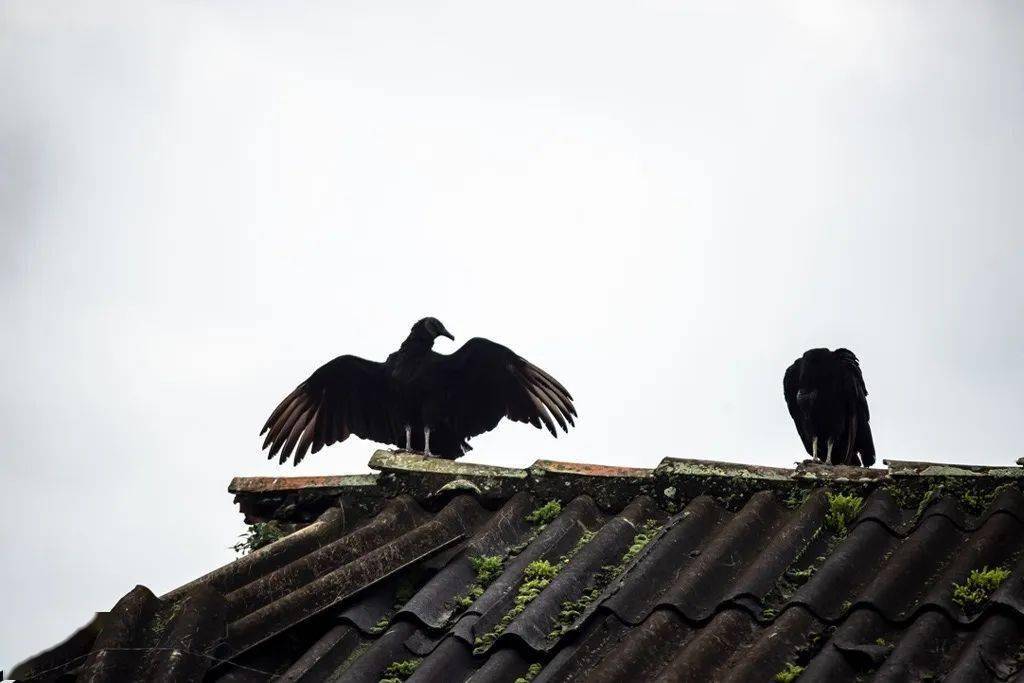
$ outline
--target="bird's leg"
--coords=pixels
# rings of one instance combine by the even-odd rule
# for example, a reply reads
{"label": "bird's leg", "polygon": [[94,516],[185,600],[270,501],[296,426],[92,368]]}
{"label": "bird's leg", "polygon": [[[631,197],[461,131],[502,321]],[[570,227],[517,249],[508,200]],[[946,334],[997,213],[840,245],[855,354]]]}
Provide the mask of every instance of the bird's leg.
{"label": "bird's leg", "polygon": [[814,436],[812,439],[812,457],[814,460],[818,460],[818,437]]}
{"label": "bird's leg", "polygon": [[405,449],[407,451],[411,451],[412,449],[411,439],[412,435],[412,428],[410,424],[406,424],[405,427],[406,444]]}
{"label": "bird's leg", "polygon": [[424,456],[431,457],[429,445],[429,440],[430,428],[425,426],[424,429]]}
{"label": "bird's leg", "polygon": [[829,438],[827,442],[827,451],[826,464],[832,465],[832,453],[834,445],[834,442],[832,438]]}

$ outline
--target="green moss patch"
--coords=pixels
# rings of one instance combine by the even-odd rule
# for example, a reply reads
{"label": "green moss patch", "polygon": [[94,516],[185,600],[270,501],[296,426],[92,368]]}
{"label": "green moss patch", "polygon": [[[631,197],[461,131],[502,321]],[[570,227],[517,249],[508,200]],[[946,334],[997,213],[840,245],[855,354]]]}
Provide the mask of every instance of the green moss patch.
{"label": "green moss patch", "polygon": [[825,520],[825,526],[839,534],[845,534],[849,526],[861,511],[864,501],[862,497],[853,494],[831,493],[826,493],[828,504]]}
{"label": "green moss patch", "polygon": [[476,580],[480,585],[488,586],[503,571],[504,561],[501,556],[484,556],[471,556],[469,560],[476,574]]}
{"label": "green moss patch", "polygon": [[247,531],[239,536],[242,540],[231,547],[239,555],[246,555],[270,544],[284,537],[289,533],[276,522],[260,522],[250,525]]}
{"label": "green moss patch", "polygon": [[382,633],[387,629],[390,624],[390,615],[385,614],[370,629],[371,633],[377,634]]}
{"label": "green moss patch", "polygon": [[401,683],[411,677],[423,660],[419,658],[399,661],[393,662],[386,667],[383,677],[379,681],[379,683]]}
{"label": "green moss patch", "polygon": [[804,667],[798,665],[791,662],[786,664],[784,668],[775,674],[772,680],[778,683],[791,683],[797,680],[804,671]]}
{"label": "green moss patch", "polygon": [[556,518],[562,511],[561,500],[551,500],[534,510],[525,517],[526,521],[537,526],[545,526]]}
{"label": "green moss patch", "polygon": [[1011,573],[1009,569],[998,567],[990,569],[986,566],[978,570],[972,570],[966,581],[962,584],[953,583],[953,601],[965,609],[975,609],[979,607],[989,599],[993,593]]}
{"label": "green moss patch", "polygon": [[530,666],[525,674],[515,679],[514,683],[530,683],[540,672],[542,667],[540,663],[535,663],[530,665]]}
{"label": "green moss patch", "polygon": [[475,572],[475,579],[465,593],[455,598],[454,602],[458,613],[468,609],[478,598],[482,596],[486,589],[502,572],[505,560],[502,556],[496,555],[492,556],[472,556],[468,558]]}

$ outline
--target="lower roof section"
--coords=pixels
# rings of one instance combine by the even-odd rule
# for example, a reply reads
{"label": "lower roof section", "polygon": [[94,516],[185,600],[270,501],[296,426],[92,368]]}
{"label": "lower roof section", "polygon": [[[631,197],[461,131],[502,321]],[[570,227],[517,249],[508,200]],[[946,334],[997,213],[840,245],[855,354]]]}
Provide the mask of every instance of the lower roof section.
{"label": "lower roof section", "polygon": [[619,681],[880,680],[1007,680],[1019,674],[1024,647],[1024,470],[891,462],[888,471],[805,466],[790,470],[668,459],[654,469],[610,468],[539,461],[526,470],[486,467],[381,450],[370,463],[380,474],[354,477],[235,479],[230,488],[250,522],[284,523],[298,530],[159,598],[139,585],[66,642],[21,664],[10,675],[18,680],[359,681]]}

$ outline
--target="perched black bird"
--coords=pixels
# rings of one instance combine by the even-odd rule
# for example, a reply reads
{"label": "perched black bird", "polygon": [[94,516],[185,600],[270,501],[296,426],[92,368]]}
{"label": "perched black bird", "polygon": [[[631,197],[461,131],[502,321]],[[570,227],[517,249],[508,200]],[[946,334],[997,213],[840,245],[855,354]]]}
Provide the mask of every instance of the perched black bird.
{"label": "perched black bird", "polygon": [[431,350],[437,336],[455,339],[438,319],[429,317],[416,322],[400,347],[383,364],[348,355],[340,356],[322,366],[278,404],[260,434],[268,433],[262,448],[270,447],[269,458],[279,454],[281,464],[294,452],[294,464],[300,462],[311,447],[312,454],[353,434],[359,437],[454,459],[471,449],[466,439],[493,429],[503,417],[541,427],[542,423],[556,437],[555,423],[567,432],[576,414],[570,393],[552,376],[502,345],[476,337],[448,356]]}
{"label": "perched black bird", "polygon": [[871,466],[875,460],[875,453],[869,421],[869,412],[866,398],[867,392],[858,360],[851,350],[841,348],[834,351],[822,348],[807,351],[786,370],[783,381],[784,395],[788,408],[807,452],[816,460],[822,460],[828,464],[841,464]]}

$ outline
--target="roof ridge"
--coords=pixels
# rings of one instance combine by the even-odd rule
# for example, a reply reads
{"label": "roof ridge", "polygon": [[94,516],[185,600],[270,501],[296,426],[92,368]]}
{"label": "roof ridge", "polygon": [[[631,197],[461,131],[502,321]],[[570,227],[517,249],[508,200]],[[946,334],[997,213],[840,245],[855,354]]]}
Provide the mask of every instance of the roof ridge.
{"label": "roof ridge", "polygon": [[828,488],[866,497],[877,490],[886,490],[898,497],[902,508],[915,508],[926,497],[940,493],[963,493],[968,486],[987,492],[1005,483],[1024,480],[1024,467],[971,466],[886,459],[887,469],[831,466],[804,460],[792,469],[730,462],[665,457],[653,468],[621,467],[539,459],[527,467],[516,468],[441,459],[404,451],[381,450],[375,451],[368,465],[379,472],[370,474],[290,477],[235,477],[228,486],[249,522],[269,520],[307,523],[338,502],[363,514],[372,514],[383,499],[407,493],[422,504],[437,505],[461,492],[469,492],[485,504],[497,505],[522,490],[547,499],[565,499],[589,493],[603,510],[616,512],[637,495],[649,495],[670,513],[703,492],[714,496],[728,507],[738,505],[756,491],[771,490],[784,497],[800,497],[810,490]]}

